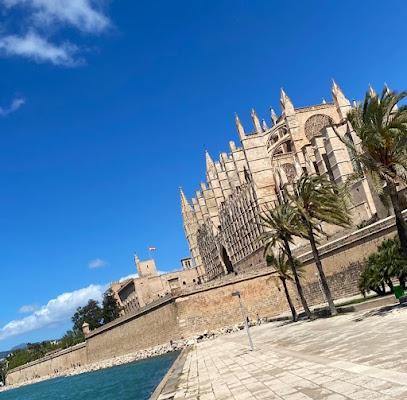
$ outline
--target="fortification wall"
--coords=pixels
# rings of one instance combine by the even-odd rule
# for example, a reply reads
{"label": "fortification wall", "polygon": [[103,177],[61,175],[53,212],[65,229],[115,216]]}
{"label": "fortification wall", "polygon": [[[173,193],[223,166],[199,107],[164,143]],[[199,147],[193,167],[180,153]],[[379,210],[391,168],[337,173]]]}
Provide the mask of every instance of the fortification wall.
{"label": "fortification wall", "polygon": [[[290,311],[282,287],[278,288],[276,284],[276,277],[266,268],[261,268],[256,272],[233,276],[206,283],[198,288],[187,289],[177,294],[176,304],[178,309],[179,325],[183,337],[187,337],[202,333],[205,330],[211,330],[241,322],[242,318],[237,298],[231,296],[232,292],[239,291],[247,313],[250,319],[256,318],[257,313],[262,317],[269,317]],[[375,252],[382,241],[395,235],[396,231],[394,217],[389,217],[367,227],[347,234],[324,245],[319,248],[324,270],[334,299],[348,297],[358,294],[357,282],[365,260],[371,253]],[[302,261],[304,270],[303,285],[305,295],[310,306],[325,302],[318,279],[317,269],[311,252],[300,253],[302,249],[297,249],[296,256]],[[289,283],[290,293],[296,307],[301,308],[299,296],[293,284]]]}
{"label": "fortification wall", "polygon": [[92,363],[138,351],[144,349],[170,342],[170,340],[176,340],[180,337],[177,318],[177,312],[173,298],[167,298],[148,306],[133,314],[122,317],[102,327],[90,332],[86,337],[88,357],[88,362]]}
{"label": "fortification wall", "polygon": [[9,385],[18,383],[27,382],[35,378],[41,378],[48,377],[58,372],[59,373],[67,370],[73,368],[73,366],[81,366],[86,365],[88,361],[87,358],[86,343],[80,343],[80,344],[52,354],[40,359],[14,369],[7,374],[7,384]]}
{"label": "fortification wall", "polygon": [[[289,310],[283,289],[275,284],[276,275],[267,268],[258,268],[258,264],[244,274],[232,275],[197,286],[173,292],[173,297],[169,297],[156,302],[131,315],[124,316],[90,333],[86,338],[86,344],[81,344],[15,369],[9,373],[7,383],[12,384],[31,380],[36,374],[42,377],[50,375],[57,370],[61,372],[68,369],[73,365],[92,363],[167,343],[171,340],[186,338],[211,330],[229,326],[242,321],[238,299],[230,295],[237,290],[241,293],[243,303],[250,319],[256,318],[257,313],[262,317],[274,316]],[[348,234],[341,238],[330,242],[320,247],[320,253],[324,269],[334,298],[341,298],[358,294],[357,281],[365,259],[374,252],[382,241],[395,235],[396,231],[394,217],[389,217],[365,228]],[[305,294],[310,305],[322,303],[324,299],[319,285],[312,253],[303,249],[296,249],[297,257],[302,261],[305,273],[303,284]],[[289,289],[296,307],[300,307],[300,302],[294,285],[289,282]]]}

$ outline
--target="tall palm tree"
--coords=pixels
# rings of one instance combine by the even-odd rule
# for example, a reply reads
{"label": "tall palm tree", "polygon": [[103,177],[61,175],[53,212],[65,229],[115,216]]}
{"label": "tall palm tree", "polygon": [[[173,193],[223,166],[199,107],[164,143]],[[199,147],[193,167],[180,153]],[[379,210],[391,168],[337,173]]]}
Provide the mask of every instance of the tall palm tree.
{"label": "tall palm tree", "polygon": [[333,183],[326,176],[310,175],[303,173],[299,179],[290,186],[286,185],[284,188],[285,195],[290,200],[293,207],[305,229],[310,243],[315,263],[318,269],[324,293],[330,309],[331,315],[337,314],[330,290],[325,276],[317,247],[317,239],[323,232],[321,226],[321,222],[325,222],[331,224],[346,227],[351,226],[351,215],[349,209],[348,197],[344,189]]}
{"label": "tall palm tree", "polygon": [[[292,315],[293,322],[296,322],[298,317],[290,296],[287,285],[287,281],[294,281],[291,266],[285,253],[281,249],[276,257],[273,253],[266,256],[267,265],[273,267],[278,274],[278,278],[281,282],[284,288],[285,293],[287,301],[289,305]],[[298,259],[294,258],[294,261],[297,273],[299,272],[300,264]]]}
{"label": "tall palm tree", "polygon": [[353,180],[365,174],[370,180],[374,189],[381,198],[385,205],[389,204],[389,198],[394,211],[397,229],[404,257],[407,261],[407,236],[406,229],[401,211],[399,195],[397,188],[399,182],[407,183],[407,106],[396,107],[398,103],[407,96],[407,90],[400,93],[389,90],[386,85],[380,97],[373,93],[367,92],[363,103],[356,105],[350,112],[347,117],[360,143],[355,143],[342,137],[336,132],[338,136],[348,147],[358,169],[353,176]]}
{"label": "tall palm tree", "polygon": [[296,264],[290,248],[290,243],[293,243],[293,237],[295,236],[306,237],[306,231],[299,221],[295,210],[288,204],[277,205],[274,209],[267,207],[264,213],[260,216],[263,222],[263,226],[268,229],[259,236],[258,241],[262,241],[265,247],[264,252],[265,256],[272,253],[273,248],[279,245],[288,257],[288,260],[292,270],[298,293],[305,312],[309,319],[312,315],[305,298],[296,268]]}

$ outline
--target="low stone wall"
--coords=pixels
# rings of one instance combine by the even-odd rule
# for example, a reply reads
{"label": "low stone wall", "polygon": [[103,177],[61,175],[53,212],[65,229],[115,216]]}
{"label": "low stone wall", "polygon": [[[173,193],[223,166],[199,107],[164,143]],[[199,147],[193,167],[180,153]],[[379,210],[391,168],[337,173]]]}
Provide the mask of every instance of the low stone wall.
{"label": "low stone wall", "polygon": [[58,352],[49,355],[45,357],[16,368],[9,372],[7,376],[7,385],[11,385],[19,383],[28,382],[34,379],[48,377],[55,374],[61,373],[74,367],[72,366],[79,367],[88,364],[86,347],[86,343],[80,343],[80,344]]}
{"label": "low stone wall", "polygon": [[123,355],[167,343],[171,340],[177,340],[180,336],[178,324],[177,311],[174,298],[167,298],[148,306],[133,314],[122,317],[102,327],[90,332],[86,337],[88,362],[92,363]]}

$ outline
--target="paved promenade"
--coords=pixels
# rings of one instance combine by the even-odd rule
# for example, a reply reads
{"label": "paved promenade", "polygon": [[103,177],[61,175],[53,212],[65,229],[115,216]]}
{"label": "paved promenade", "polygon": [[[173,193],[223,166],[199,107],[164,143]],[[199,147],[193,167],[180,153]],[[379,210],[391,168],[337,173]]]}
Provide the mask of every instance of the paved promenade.
{"label": "paved promenade", "polygon": [[238,400],[259,399],[284,399],[288,400],[311,399],[327,399],[331,400],[350,399],[376,399],[385,400],[407,398],[407,307],[389,309],[372,310],[353,314],[342,315],[333,318],[299,322],[295,324],[282,322],[266,324],[251,329],[255,350],[250,352],[246,332],[242,331],[200,343],[190,349],[178,380],[176,393],[171,395],[161,395],[160,399]]}

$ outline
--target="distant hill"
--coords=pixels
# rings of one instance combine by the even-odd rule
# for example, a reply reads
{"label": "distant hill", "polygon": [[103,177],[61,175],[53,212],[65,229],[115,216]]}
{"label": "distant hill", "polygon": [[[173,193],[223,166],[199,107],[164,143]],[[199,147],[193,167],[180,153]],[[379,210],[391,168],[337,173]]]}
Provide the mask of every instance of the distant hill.
{"label": "distant hill", "polygon": [[22,343],[18,345],[13,347],[12,349],[5,351],[0,351],[0,359],[4,358],[12,352],[12,351],[20,349],[26,349],[27,347],[27,343]]}
{"label": "distant hill", "polygon": [[27,347],[27,343],[22,343],[18,345],[13,347],[10,351],[21,349],[26,349]]}

